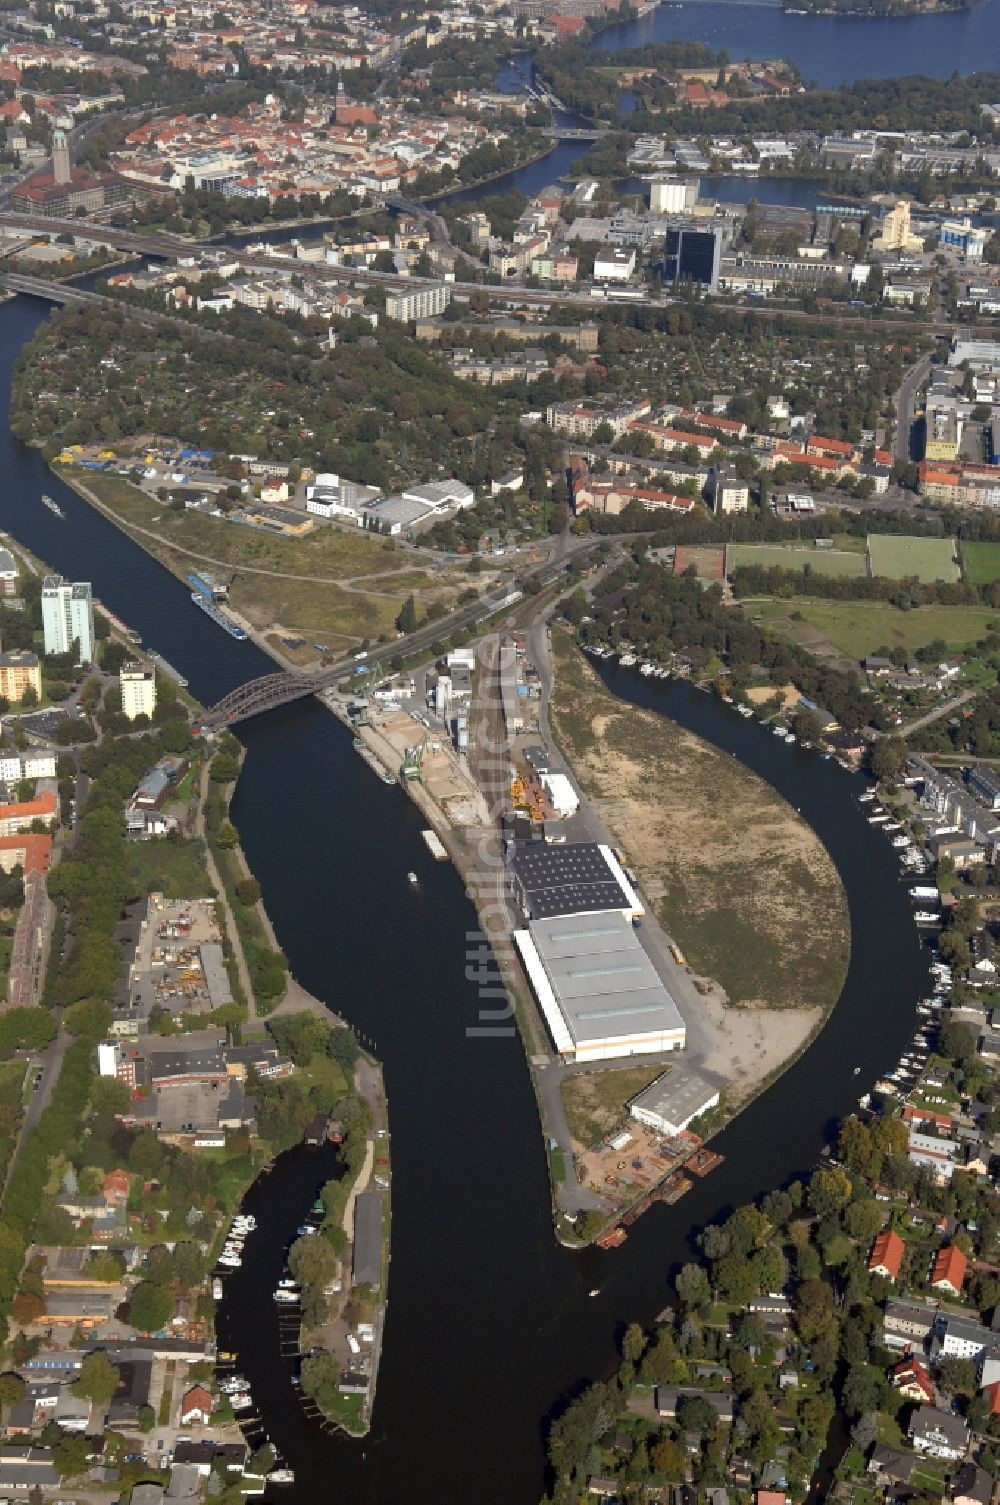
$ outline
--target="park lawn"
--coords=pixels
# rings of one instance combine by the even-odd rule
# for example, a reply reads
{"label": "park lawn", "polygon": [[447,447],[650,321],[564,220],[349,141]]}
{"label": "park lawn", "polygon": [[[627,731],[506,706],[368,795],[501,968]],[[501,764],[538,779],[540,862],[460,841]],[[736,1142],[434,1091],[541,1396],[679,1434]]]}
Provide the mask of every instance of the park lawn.
{"label": "park lawn", "polygon": [[1000,612],[990,608],[929,606],[903,611],[886,603],[850,601],[839,602],[807,597],[797,597],[788,601],[762,602],[757,599],[746,603],[751,614],[797,641],[799,624],[791,620],[792,613],[798,613],[806,625],[819,631],[836,648],[849,658],[859,660],[876,652],[881,646],[900,647],[911,653],[937,639],[944,640],[950,652],[967,649],[995,628],[1000,629]]}
{"label": "park lawn", "polygon": [[348,1082],[341,1064],[328,1056],[316,1054],[302,1070],[311,1084],[322,1086],[331,1101],[354,1090],[353,1084]]}
{"label": "park lawn", "polygon": [[868,551],[872,575],[896,579],[915,577],[927,584],[938,580],[959,581],[961,573],[956,557],[958,546],[953,538],[938,539],[890,535],[868,535]]}
{"label": "park lawn", "polygon": [[839,551],[846,551],[855,552],[867,556],[867,538],[847,533],[839,533],[832,536],[832,547]]}
{"label": "park lawn", "polygon": [[586,1148],[594,1147],[624,1119],[627,1102],[663,1073],[663,1065],[632,1067],[582,1073],[576,1072],[567,1074],[559,1085],[570,1133],[576,1142]]}
{"label": "park lawn", "polygon": [[161,892],[169,899],[212,897],[214,892],[207,876],[199,848],[194,842],[176,842],[165,836],[145,842],[130,843],[127,847],[127,874],[140,893]]}
{"label": "park lawn", "polygon": [[815,573],[826,576],[855,577],[867,575],[867,568],[863,552],[819,548],[807,546],[735,543],[728,545],[726,553],[727,575],[739,566],[754,566],[762,568],[780,567],[786,570],[800,572],[807,566]]}
{"label": "park lawn", "polygon": [[358,1431],[362,1424],[362,1409],[364,1396],[357,1394],[343,1394],[337,1393],[323,1409],[326,1416],[333,1421],[344,1425],[350,1430]]}
{"label": "park lawn", "polygon": [[1000,542],[982,542],[966,543],[961,544],[961,557],[964,577],[967,583],[974,585],[988,584],[1000,578]]}

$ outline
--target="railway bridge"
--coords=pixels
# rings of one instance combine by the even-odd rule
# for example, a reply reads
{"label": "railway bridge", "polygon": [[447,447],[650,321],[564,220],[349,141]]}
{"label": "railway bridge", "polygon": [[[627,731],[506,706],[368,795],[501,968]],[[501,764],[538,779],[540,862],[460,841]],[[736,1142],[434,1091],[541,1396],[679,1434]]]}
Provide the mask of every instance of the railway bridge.
{"label": "railway bridge", "polygon": [[301,673],[283,671],[262,676],[247,682],[230,692],[208,710],[201,719],[201,726],[208,731],[217,731],[255,716],[305,698],[339,683],[350,670],[350,664],[342,662],[337,665],[314,671]]}

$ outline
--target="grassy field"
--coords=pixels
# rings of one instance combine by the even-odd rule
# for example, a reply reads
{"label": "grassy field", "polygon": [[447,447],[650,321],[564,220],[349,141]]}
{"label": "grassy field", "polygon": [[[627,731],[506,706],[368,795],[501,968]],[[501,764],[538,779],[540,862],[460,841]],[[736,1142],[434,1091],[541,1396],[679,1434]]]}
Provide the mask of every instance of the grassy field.
{"label": "grassy field", "polygon": [[[747,610],[777,630],[813,649],[817,647],[817,633],[848,659],[859,660],[883,646],[900,647],[910,652],[940,638],[952,650],[962,651],[986,635],[993,626],[1000,626],[1000,613],[991,608],[927,606],[904,612],[885,603],[848,601],[838,602],[798,597],[793,601],[748,602]],[[792,620],[791,612],[797,613],[803,621]]]}
{"label": "grassy field", "polygon": [[663,1065],[631,1067],[595,1073],[571,1073],[559,1085],[570,1133],[578,1143],[588,1148],[596,1146],[626,1116],[626,1103],[664,1071]]}
{"label": "grassy field", "polygon": [[956,557],[957,545],[954,539],[939,539],[884,535],[869,535],[868,549],[872,575],[898,579],[914,577],[928,584],[938,580],[959,581],[960,569]]}
{"label": "grassy field", "polygon": [[816,835],[786,802],[744,766],[665,718],[630,707],[608,692],[566,633],[553,636],[556,676],[551,715],[557,740],[587,794],[595,800],[638,873],[643,890],[670,935],[675,938],[695,972],[720,982],[731,1003],[762,1007],[831,1007],[839,996],[849,957],[850,931],[845,895],[829,856]]}
{"label": "grassy field", "polygon": [[[459,591],[469,583],[457,567],[432,574],[412,567],[414,557],[369,534],[322,526],[302,539],[285,539],[189,511],[178,511],[151,498],[127,480],[115,474],[65,472],[89,488],[129,527],[147,530],[156,536],[137,534],[142,544],[182,579],[197,566],[199,556],[221,571],[236,571],[230,593],[234,608],[255,627],[265,632],[274,625],[318,638],[359,640],[391,632],[406,596],[415,592],[422,606],[436,600],[450,610]],[[352,590],[338,587],[338,580],[360,581]],[[309,663],[316,657],[311,649],[294,660]]]}
{"label": "grassy field", "polygon": [[755,566],[764,568],[780,567],[792,571],[801,571],[807,566],[816,573],[828,576],[862,576],[867,573],[864,552],[816,548],[811,546],[731,544],[727,547],[726,570],[728,576],[738,566]]}
{"label": "grassy field", "polygon": [[1000,543],[961,543],[961,556],[964,578],[969,584],[976,585],[988,584],[1000,578]]}
{"label": "grassy field", "polygon": [[230,589],[230,599],[235,610],[257,627],[264,628],[278,621],[284,628],[314,635],[318,641],[324,641],[323,635],[357,638],[374,636],[392,630],[407,593],[389,596],[345,591],[333,585],[318,586],[312,582],[239,574]]}
{"label": "grassy field", "polygon": [[214,895],[198,849],[193,842],[176,843],[164,837],[146,842],[131,842],[126,849],[128,878],[135,884],[136,892],[146,893],[154,891],[163,892],[168,899],[207,897]]}
{"label": "grassy field", "polygon": [[168,505],[151,498],[125,478],[112,474],[74,471],[68,467],[65,477],[80,481],[125,520],[153,530],[173,544],[219,560],[232,567],[247,566],[334,579],[401,568],[404,560],[399,551],[382,547],[385,542],[359,530],[353,532],[320,525],[302,539],[287,539],[189,511],[176,511]]}

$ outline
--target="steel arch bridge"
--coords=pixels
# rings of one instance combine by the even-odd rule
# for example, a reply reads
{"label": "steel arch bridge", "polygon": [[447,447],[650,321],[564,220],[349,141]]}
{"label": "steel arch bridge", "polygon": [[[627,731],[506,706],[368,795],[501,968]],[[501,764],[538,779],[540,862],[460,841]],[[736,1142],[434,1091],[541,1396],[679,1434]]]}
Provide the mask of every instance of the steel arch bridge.
{"label": "steel arch bridge", "polygon": [[200,722],[205,730],[213,730],[229,726],[311,695],[337,684],[344,676],[347,667],[342,664],[311,673],[297,674],[282,672],[266,675],[247,682],[229,693],[207,711]]}

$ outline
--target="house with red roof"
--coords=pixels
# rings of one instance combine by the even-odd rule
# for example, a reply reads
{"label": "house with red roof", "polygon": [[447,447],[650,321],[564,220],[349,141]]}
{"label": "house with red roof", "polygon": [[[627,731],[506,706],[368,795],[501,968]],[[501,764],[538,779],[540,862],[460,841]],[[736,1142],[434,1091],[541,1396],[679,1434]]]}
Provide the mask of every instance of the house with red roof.
{"label": "house with red roof", "polygon": [[898,1278],[905,1251],[905,1243],[901,1236],[892,1229],[884,1229],[875,1239],[868,1263],[868,1271],[893,1281]]}
{"label": "house with red roof", "polygon": [[939,1250],[932,1267],[930,1284],[933,1289],[945,1291],[957,1297],[961,1292],[967,1268],[967,1257],[956,1245],[949,1245]]}
{"label": "house with red roof", "polygon": [[197,1422],[207,1425],[211,1416],[213,1405],[213,1399],[211,1393],[204,1387],[199,1384],[192,1387],[185,1393],[181,1401],[180,1420],[182,1425]]}
{"label": "house with red roof", "polygon": [[891,1372],[891,1382],[901,1395],[912,1401],[923,1404],[933,1404],[935,1396],[934,1386],[927,1369],[917,1358],[910,1357],[899,1362]]}
{"label": "house with red roof", "polygon": [[130,1189],[130,1177],[127,1171],[119,1168],[108,1173],[104,1180],[102,1190],[105,1201],[109,1206],[127,1206]]}
{"label": "house with red roof", "polygon": [[855,446],[848,442],[812,434],[808,441],[807,448],[809,453],[830,456],[843,459],[853,457],[855,453]]}

